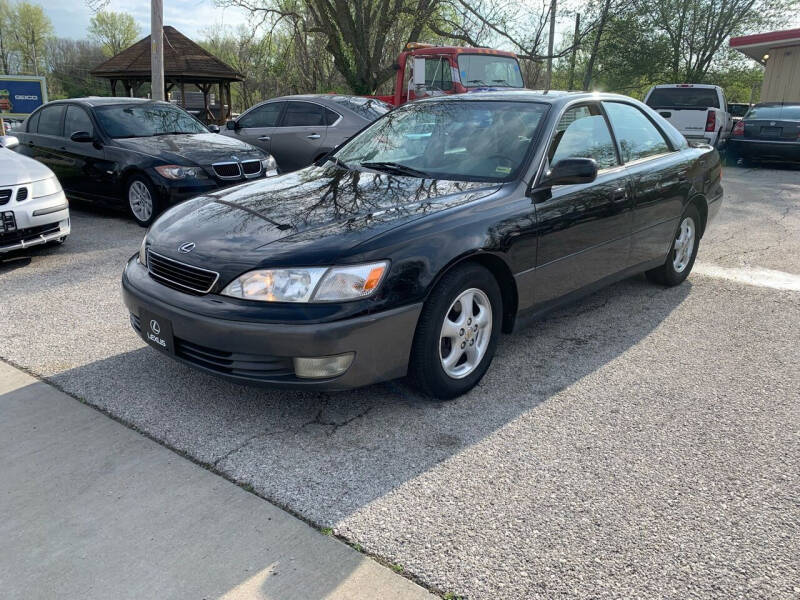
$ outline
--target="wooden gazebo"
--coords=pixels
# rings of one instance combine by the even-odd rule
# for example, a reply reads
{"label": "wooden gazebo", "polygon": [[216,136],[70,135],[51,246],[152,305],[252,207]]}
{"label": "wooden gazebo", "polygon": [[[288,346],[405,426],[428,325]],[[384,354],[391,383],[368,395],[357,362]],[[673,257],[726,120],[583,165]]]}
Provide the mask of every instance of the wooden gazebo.
{"label": "wooden gazebo", "polygon": [[[163,26],[164,48],[165,99],[171,89],[178,85],[181,92],[181,101],[186,108],[186,84],[195,86],[203,93],[203,119],[210,123],[215,122],[222,124],[231,117],[231,97],[230,86],[232,82],[243,80],[242,75],[172,27]],[[126,96],[134,95],[142,84],[151,80],[151,38],[148,36],[141,40],[91,70],[93,76],[110,80],[112,95],[116,96],[118,83],[122,85]],[[209,95],[215,85],[219,87],[219,96],[220,108],[218,117],[213,114],[209,105]]]}

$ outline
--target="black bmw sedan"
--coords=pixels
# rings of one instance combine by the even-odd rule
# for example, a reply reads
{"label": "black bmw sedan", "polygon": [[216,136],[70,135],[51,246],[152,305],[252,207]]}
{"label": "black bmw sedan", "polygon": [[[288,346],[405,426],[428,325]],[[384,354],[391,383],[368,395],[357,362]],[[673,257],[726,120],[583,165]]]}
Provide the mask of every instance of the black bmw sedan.
{"label": "black bmw sedan", "polygon": [[141,226],[148,226],[163,209],[185,199],[229,185],[276,174],[275,162],[267,153],[245,142],[225,137],[212,131],[188,113],[169,103],[130,98],[93,98],[49,102],[30,115],[16,135],[20,141],[17,151],[34,158],[47,165],[57,176],[66,194],[71,198],[126,207]]}
{"label": "black bmw sedan", "polygon": [[608,283],[643,271],[658,284],[679,285],[692,269],[701,237],[722,200],[720,158],[710,145],[690,146],[670,124],[642,103],[620,95],[511,91],[442,97],[405,105],[382,117],[325,160],[297,172],[200,196],[168,211],[154,223],[122,274],[124,298],[134,329],[153,347],[184,363],[236,381],[305,388],[344,389],[408,375],[424,394],[449,399],[472,389],[488,369],[502,332],[511,332],[519,314],[537,315]]}

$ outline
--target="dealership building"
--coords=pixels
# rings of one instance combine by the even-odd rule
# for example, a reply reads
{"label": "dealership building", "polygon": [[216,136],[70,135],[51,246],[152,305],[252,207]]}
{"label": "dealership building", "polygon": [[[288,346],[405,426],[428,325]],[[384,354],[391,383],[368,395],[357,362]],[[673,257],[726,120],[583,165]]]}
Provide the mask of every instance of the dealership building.
{"label": "dealership building", "polygon": [[731,47],[765,66],[765,71],[760,98],[760,102],[800,102],[800,29],[792,29],[730,38]]}

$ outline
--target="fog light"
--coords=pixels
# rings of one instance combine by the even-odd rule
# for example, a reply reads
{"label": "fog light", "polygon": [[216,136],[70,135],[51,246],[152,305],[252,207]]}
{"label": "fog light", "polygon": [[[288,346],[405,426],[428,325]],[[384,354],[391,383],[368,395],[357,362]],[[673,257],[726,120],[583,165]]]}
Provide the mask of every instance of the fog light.
{"label": "fog light", "polygon": [[352,363],[354,356],[354,352],[332,356],[311,358],[305,358],[297,357],[293,359],[295,372],[296,376],[300,378],[328,378],[340,375],[346,371]]}

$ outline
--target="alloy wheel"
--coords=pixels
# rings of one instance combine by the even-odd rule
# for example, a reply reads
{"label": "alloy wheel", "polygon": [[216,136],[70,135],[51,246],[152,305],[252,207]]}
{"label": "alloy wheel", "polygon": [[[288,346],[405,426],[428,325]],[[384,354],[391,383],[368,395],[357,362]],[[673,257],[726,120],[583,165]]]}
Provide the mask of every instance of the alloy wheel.
{"label": "alloy wheel", "polygon": [[694,249],[695,235],[695,222],[689,217],[685,217],[681,223],[679,231],[674,244],[674,250],[673,267],[677,273],[683,272],[691,260]]}
{"label": "alloy wheel", "polygon": [[134,180],[129,187],[128,194],[129,204],[132,212],[137,219],[142,222],[146,222],[151,218],[153,211],[153,201],[149,189],[142,181]]}
{"label": "alloy wheel", "polygon": [[471,288],[462,292],[452,303],[445,316],[440,335],[439,356],[443,370],[450,378],[459,379],[466,377],[479,366],[485,355],[491,338],[492,328],[492,307],[488,297],[481,289]]}

